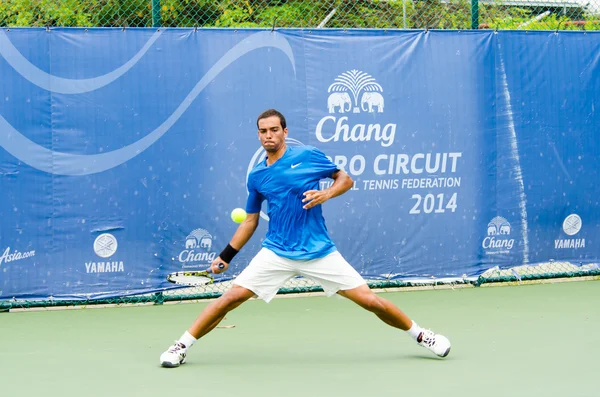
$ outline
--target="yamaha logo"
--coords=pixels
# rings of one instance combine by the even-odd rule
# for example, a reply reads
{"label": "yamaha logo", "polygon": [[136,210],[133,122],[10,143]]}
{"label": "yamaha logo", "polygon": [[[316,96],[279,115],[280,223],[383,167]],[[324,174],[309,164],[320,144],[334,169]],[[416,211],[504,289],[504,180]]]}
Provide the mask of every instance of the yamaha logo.
{"label": "yamaha logo", "polygon": [[94,252],[100,257],[104,258],[108,258],[115,254],[117,250],[118,244],[117,240],[111,233],[105,233],[98,236],[95,240],[93,246]]}
{"label": "yamaha logo", "polygon": [[[581,217],[577,214],[569,214],[564,220],[562,225],[562,229],[564,233],[568,236],[574,236],[578,234],[582,228],[582,221]],[[555,240],[555,249],[576,249],[585,248],[586,244],[585,238],[581,236],[577,236],[580,238],[559,238]]]}
{"label": "yamaha logo", "polygon": [[582,221],[579,215],[575,214],[570,214],[572,215],[567,216],[564,221],[562,226],[565,233],[570,236],[576,235],[581,229],[582,225]]}

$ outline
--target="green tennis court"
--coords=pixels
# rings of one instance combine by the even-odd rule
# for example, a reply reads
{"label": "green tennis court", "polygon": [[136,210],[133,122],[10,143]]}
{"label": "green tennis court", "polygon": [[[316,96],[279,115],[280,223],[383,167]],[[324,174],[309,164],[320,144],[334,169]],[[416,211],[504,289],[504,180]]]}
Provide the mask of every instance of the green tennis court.
{"label": "green tennis court", "polygon": [[374,316],[342,298],[309,297],[276,299],[269,304],[253,300],[228,315],[222,324],[236,327],[216,329],[192,348],[186,364],[176,369],[160,368],[158,357],[190,324],[205,303],[136,307],[100,308],[76,310],[14,312],[0,315],[1,342],[0,347],[1,396],[161,396],[176,395],[207,396],[516,396],[600,396],[596,362],[600,354],[600,346],[597,342],[600,329],[600,281],[583,281],[540,285],[450,289],[383,293],[418,322],[448,336],[454,345],[448,359],[439,359],[417,345],[405,334],[382,323]]}

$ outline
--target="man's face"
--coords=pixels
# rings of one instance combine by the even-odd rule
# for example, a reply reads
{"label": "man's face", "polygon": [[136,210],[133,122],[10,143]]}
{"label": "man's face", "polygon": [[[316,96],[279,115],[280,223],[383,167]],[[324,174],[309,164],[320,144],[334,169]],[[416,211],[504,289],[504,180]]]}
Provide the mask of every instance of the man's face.
{"label": "man's face", "polygon": [[281,127],[281,123],[279,117],[275,116],[261,119],[258,122],[258,134],[261,144],[266,151],[270,153],[276,152],[284,145],[288,130]]}

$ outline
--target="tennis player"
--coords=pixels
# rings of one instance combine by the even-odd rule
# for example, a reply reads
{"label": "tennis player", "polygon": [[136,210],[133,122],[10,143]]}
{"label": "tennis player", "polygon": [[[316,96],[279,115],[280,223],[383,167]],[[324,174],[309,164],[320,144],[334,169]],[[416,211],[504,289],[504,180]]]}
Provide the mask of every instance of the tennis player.
{"label": "tennis player", "polygon": [[[446,357],[450,351],[451,345],[446,337],[420,327],[391,302],[373,293],[359,273],[347,262],[337,250],[328,233],[322,213],[321,204],[348,191],[354,185],[351,177],[335,165],[320,151],[313,147],[287,147],[285,140],[288,134],[285,117],[277,110],[271,109],[260,114],[257,120],[258,137],[267,154],[266,159],[254,167],[248,178],[247,218],[238,228],[229,243],[211,265],[214,274],[226,271],[232,259],[249,240],[257,228],[262,201],[268,201],[269,228],[261,249],[234,281],[233,287],[206,307],[179,340],[160,356],[160,364],[165,367],[177,367],[185,362],[188,349],[199,339],[215,328],[228,312],[256,295],[268,303],[289,278],[301,275],[321,284],[327,296],[337,293],[373,313],[387,324],[405,331],[420,345],[441,357]],[[331,177],[335,182],[326,190],[319,190],[319,180]],[[225,264],[222,269],[217,266],[221,263]]]}

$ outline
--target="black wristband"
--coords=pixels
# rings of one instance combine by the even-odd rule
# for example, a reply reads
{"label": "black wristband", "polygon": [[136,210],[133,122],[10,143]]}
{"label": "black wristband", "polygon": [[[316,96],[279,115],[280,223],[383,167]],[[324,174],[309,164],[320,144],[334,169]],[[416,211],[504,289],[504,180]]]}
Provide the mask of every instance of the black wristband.
{"label": "black wristband", "polygon": [[234,248],[229,244],[228,244],[219,255],[219,256],[224,262],[228,263],[232,262],[231,261],[239,251]]}

